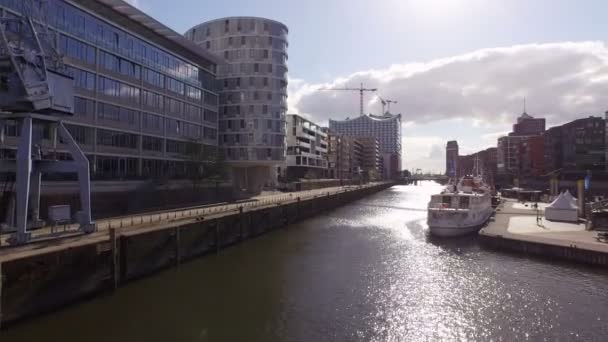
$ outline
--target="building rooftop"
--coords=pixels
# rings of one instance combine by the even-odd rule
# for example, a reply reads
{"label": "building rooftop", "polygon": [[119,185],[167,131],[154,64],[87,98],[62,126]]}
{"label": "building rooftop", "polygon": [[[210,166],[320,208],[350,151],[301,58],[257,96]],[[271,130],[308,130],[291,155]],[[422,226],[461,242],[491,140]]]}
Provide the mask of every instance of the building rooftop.
{"label": "building rooftop", "polygon": [[93,6],[97,3],[102,3],[116,12],[145,27],[182,48],[200,57],[202,57],[215,64],[224,64],[223,60],[206,51],[193,42],[187,39],[182,35],[171,29],[130,4],[122,0],[80,0],[76,2],[86,5]]}

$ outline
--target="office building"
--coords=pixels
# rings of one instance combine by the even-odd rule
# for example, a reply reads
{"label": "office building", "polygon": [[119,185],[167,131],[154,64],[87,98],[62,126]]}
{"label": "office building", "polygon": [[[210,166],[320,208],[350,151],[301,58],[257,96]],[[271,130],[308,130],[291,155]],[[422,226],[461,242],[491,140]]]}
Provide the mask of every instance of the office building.
{"label": "office building", "polygon": [[288,180],[295,180],[303,178],[312,179],[327,178],[327,166],[328,138],[327,134],[322,127],[298,115],[291,114],[287,116],[287,153],[285,165],[285,174]]}
{"label": "office building", "polygon": [[572,171],[576,170],[581,171],[591,170],[592,171],[603,171],[606,167],[606,124],[603,118],[591,116],[587,118],[578,119],[562,125],[550,128],[545,134],[545,151],[544,158],[548,173],[559,170]]}
{"label": "office building", "polygon": [[399,177],[401,169],[401,158],[402,154],[401,143],[401,114],[395,115],[387,114],[383,116],[366,115],[357,117],[352,119],[348,118],[345,120],[329,120],[329,127],[330,131],[340,134],[353,137],[369,136],[377,138],[380,143],[380,150],[382,154],[383,168],[383,179],[389,179]]}
{"label": "office building", "polygon": [[217,74],[220,87],[220,115],[219,119],[220,145],[225,152],[226,160],[231,167],[232,180],[237,188],[257,192],[266,186],[273,186],[277,181],[276,169],[285,162],[285,116],[287,108],[287,27],[281,23],[269,19],[249,17],[230,17],[203,23],[192,28],[185,33],[186,37],[223,60],[223,64],[219,65]]}
{"label": "office building", "polygon": [[448,141],[446,147],[446,176],[451,177],[456,177],[459,169],[458,160],[459,162],[459,149],[457,141]]}
{"label": "office building", "polygon": [[[169,28],[122,0],[74,1],[49,0],[34,2],[42,4],[46,22],[56,35],[58,46],[74,78],[75,94],[75,115],[64,120],[66,126],[89,160],[92,179],[124,179],[185,178],[191,172],[201,172],[200,163],[206,160],[193,160],[190,154],[191,146],[204,151],[204,156],[213,156],[217,151],[218,109],[218,93],[216,89],[216,66],[219,60]],[[14,122],[8,121],[6,129],[6,139],[2,154],[6,158],[14,158],[15,144],[19,129]],[[27,3],[19,0],[0,0],[0,7],[5,17],[18,17]],[[65,146],[59,143],[56,152],[52,145],[48,132],[35,132],[43,137],[42,154],[57,152],[59,158],[66,155]]]}

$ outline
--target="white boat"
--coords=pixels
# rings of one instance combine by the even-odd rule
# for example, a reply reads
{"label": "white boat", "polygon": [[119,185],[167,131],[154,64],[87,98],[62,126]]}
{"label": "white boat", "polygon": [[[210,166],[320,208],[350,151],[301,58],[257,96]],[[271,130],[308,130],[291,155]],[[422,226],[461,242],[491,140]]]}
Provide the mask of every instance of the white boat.
{"label": "white boat", "polygon": [[493,212],[491,200],[491,189],[483,182],[482,177],[476,176],[464,176],[455,184],[451,182],[440,194],[432,195],[428,207],[428,213],[427,222],[432,235],[444,237],[453,236],[459,236],[477,232],[489,219]]}

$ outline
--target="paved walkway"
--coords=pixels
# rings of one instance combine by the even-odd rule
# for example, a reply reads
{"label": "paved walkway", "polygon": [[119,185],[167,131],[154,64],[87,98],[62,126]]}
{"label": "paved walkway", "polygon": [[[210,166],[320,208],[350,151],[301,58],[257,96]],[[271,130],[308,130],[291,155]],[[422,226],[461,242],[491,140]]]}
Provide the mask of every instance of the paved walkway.
{"label": "paved walkway", "polygon": [[[104,219],[96,221],[97,232],[86,235],[80,232],[77,225],[70,225],[52,228],[46,227],[32,231],[34,242],[21,246],[9,247],[7,241],[11,234],[7,233],[0,236],[0,262],[4,259],[17,257],[23,253],[29,254],[33,251],[43,248],[64,248],[108,239],[109,229],[114,228],[120,229],[121,233],[130,233],[137,230],[162,229],[170,226],[181,225],[186,220],[195,220],[199,218],[214,218],[235,213],[242,207],[244,212],[271,206],[296,202],[298,198],[306,200],[343,192],[380,185],[382,181],[361,186],[347,186],[327,188],[289,193],[281,193],[254,197],[249,201],[237,203],[224,203],[217,205],[208,205],[147,213]],[[52,231],[67,231],[67,234],[60,237],[52,236]]]}
{"label": "paved walkway", "polygon": [[492,237],[501,237],[516,240],[532,242],[544,244],[579,248],[608,253],[608,243],[600,242],[596,239],[597,235],[597,231],[589,231],[585,230],[585,222],[576,223],[554,222],[544,219],[544,214],[540,226],[536,221],[536,210],[531,208],[531,202],[527,207],[524,205],[511,200],[507,200],[498,207],[493,221],[489,222],[489,224],[480,231],[480,235]]}

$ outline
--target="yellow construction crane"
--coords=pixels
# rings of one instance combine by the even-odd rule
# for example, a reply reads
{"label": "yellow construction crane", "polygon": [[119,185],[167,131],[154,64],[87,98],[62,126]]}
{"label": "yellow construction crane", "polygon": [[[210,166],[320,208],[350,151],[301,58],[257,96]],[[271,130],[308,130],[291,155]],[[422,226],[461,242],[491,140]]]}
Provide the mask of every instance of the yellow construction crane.
{"label": "yellow construction crane", "polygon": [[318,90],[322,90],[341,91],[358,91],[360,94],[360,115],[363,116],[364,114],[364,92],[376,92],[378,88],[364,88],[362,83],[361,82],[360,88],[347,88],[349,87],[341,88],[322,88]]}

